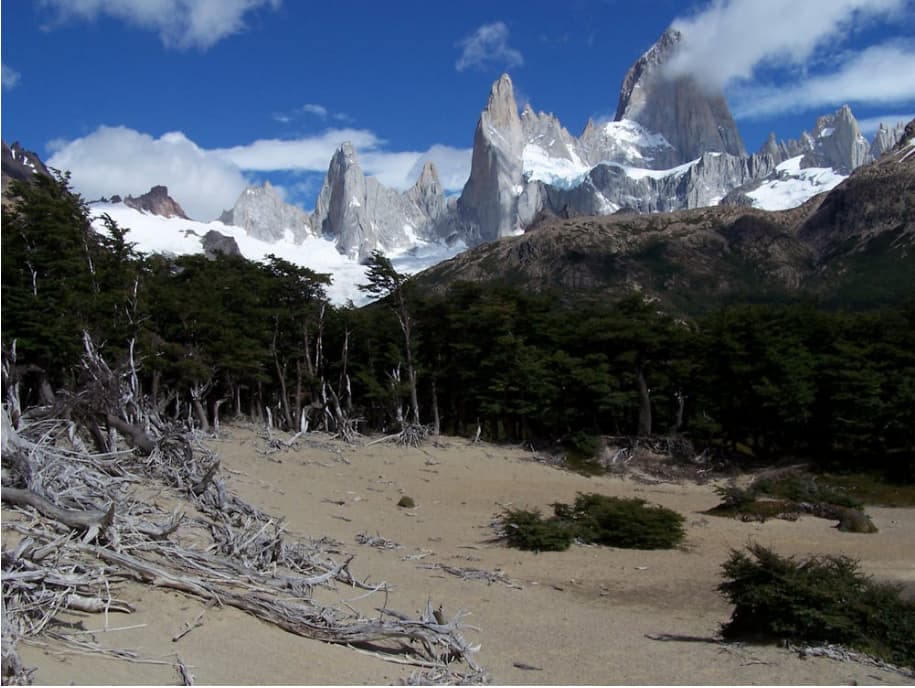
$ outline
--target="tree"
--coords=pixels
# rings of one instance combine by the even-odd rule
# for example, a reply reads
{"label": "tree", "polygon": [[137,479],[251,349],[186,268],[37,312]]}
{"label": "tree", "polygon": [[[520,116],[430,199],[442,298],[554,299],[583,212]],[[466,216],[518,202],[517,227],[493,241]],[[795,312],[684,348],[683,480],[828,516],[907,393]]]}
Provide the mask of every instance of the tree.
{"label": "tree", "polygon": [[403,334],[404,342],[404,355],[407,372],[410,398],[410,422],[418,425],[420,421],[416,368],[414,361],[413,320],[408,303],[408,292],[411,285],[408,276],[397,272],[390,261],[382,252],[375,250],[369,260],[367,274],[368,283],[357,286],[360,290],[377,298],[393,300],[391,307],[396,316]]}

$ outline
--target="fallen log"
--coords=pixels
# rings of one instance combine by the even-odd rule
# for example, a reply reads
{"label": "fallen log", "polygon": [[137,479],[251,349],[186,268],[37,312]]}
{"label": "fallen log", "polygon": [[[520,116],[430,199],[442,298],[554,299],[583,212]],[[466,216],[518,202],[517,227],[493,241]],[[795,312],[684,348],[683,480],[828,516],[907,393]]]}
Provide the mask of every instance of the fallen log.
{"label": "fallen log", "polygon": [[15,506],[31,506],[45,516],[53,519],[71,528],[81,530],[89,530],[95,528],[102,531],[110,527],[114,520],[115,506],[113,502],[107,511],[95,510],[82,510],[66,509],[59,507],[44,497],[30,490],[10,487],[4,487],[0,495],[2,502]]}

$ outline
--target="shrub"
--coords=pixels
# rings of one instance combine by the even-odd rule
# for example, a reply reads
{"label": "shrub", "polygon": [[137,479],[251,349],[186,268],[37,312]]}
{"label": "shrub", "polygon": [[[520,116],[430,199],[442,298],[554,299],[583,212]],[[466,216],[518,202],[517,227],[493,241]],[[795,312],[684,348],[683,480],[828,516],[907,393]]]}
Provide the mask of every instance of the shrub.
{"label": "shrub", "polygon": [[758,544],[747,547],[751,556],[735,550],[723,567],[725,579],[717,588],[735,607],[731,619],[721,627],[724,637],[763,636],[812,643],[820,642],[837,643],[884,658],[894,663],[915,666],[915,604],[901,599],[898,587],[875,583],[860,573],[857,562],[842,556],[813,557],[801,562],[782,557]]}
{"label": "shrub", "polygon": [[414,499],[408,496],[402,496],[398,502],[396,506],[403,508],[415,508],[415,503]]}
{"label": "shrub", "polygon": [[503,517],[503,524],[506,540],[509,545],[523,550],[536,551],[563,551],[568,549],[573,539],[573,535],[570,527],[566,522],[555,519],[544,520],[539,511],[519,510],[508,510]]}
{"label": "shrub", "polygon": [[[594,493],[578,495],[571,511],[571,520],[575,525],[576,537],[585,541],[614,547],[638,549],[665,549],[674,547],[681,542],[685,535],[683,527],[684,517],[668,508],[647,505],[643,499],[610,497]],[[563,513],[569,513],[564,509],[560,510],[554,505],[558,518]]]}
{"label": "shrub", "polygon": [[862,503],[850,495],[843,489],[818,482],[814,476],[802,473],[788,473],[777,477],[756,479],[750,488],[757,494],[761,493],[798,502],[817,503],[823,503],[852,508],[860,508]]}
{"label": "shrub", "polygon": [[508,510],[502,518],[506,541],[511,546],[526,550],[545,551],[559,551],[567,549],[573,540],[623,548],[648,549],[674,548],[685,536],[683,516],[669,509],[647,505],[644,500],[612,497],[592,493],[578,495],[573,505],[559,503],[553,504],[554,516],[545,520],[538,511]]}

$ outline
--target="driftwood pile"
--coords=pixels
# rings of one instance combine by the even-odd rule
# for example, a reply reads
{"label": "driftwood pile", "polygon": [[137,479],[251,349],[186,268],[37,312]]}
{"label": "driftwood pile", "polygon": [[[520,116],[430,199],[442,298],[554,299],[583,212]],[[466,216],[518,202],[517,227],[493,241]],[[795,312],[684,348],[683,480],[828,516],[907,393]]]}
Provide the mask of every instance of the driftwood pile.
{"label": "driftwood pile", "polygon": [[[60,614],[66,610],[104,614],[133,612],[131,604],[118,598],[119,586],[128,580],[174,590],[217,605],[233,606],[296,635],[370,651],[383,658],[420,667],[410,682],[477,683],[486,679],[473,657],[476,650],[462,635],[462,613],[447,621],[430,605],[417,619],[386,608],[388,584],[357,579],[350,569],[353,557],[341,555],[340,543],[326,540],[293,540],[285,533],[283,521],[239,499],[220,477],[218,457],[185,428],[172,427],[138,399],[133,368],[112,372],[87,339],[85,363],[87,385],[54,407],[20,413],[12,357],[4,362],[5,401],[2,416],[3,504],[23,515],[4,518],[2,561],[2,678],[4,684],[28,684],[32,675],[17,655],[18,642],[44,643],[50,638],[80,651],[112,652],[87,643],[87,637],[61,632]],[[319,587],[337,591],[342,586],[364,590],[360,597],[384,595],[385,605],[369,618],[342,599],[335,603],[319,603],[312,592]],[[176,655],[174,664],[183,683],[191,683],[192,674]]]}

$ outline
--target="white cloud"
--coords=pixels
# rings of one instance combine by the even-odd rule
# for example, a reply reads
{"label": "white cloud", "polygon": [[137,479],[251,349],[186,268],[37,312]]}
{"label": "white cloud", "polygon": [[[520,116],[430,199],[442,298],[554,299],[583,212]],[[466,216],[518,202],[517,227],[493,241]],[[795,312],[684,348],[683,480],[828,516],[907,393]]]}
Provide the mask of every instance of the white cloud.
{"label": "white cloud", "polygon": [[321,118],[326,118],[328,115],[328,111],[326,107],[316,104],[304,104],[301,109],[303,113],[312,114]]}
{"label": "white cloud", "polygon": [[226,37],[245,29],[244,15],[267,4],[276,8],[281,0],[42,0],[43,4],[56,12],[56,21],[61,22],[77,19],[92,21],[104,15],[143,29],[157,32],[165,47],[207,49]]}
{"label": "white cloud", "polygon": [[163,184],[191,217],[203,220],[215,218],[224,210],[232,207],[247,183],[238,167],[199,147],[181,132],[169,132],[158,138],[124,127],[102,127],[88,136],[68,142],[55,141],[56,150],[47,163],[54,168],[71,171],[73,188],[89,200],[112,195],[139,195],[147,192],[153,185]]}
{"label": "white cloud", "polygon": [[346,141],[350,141],[358,150],[371,150],[379,147],[382,142],[371,131],[352,129],[330,129],[316,136],[298,139],[263,139],[244,145],[212,150],[212,154],[241,169],[255,171],[289,170],[314,171],[326,171],[329,161],[338,147]]}
{"label": "white cloud", "polygon": [[501,69],[508,69],[523,65],[524,61],[522,54],[517,50],[508,46],[509,30],[505,23],[499,21],[482,25],[471,35],[455,44],[462,49],[462,53],[455,65],[458,72],[463,71],[469,68],[484,69],[491,67],[497,67]]}
{"label": "white cloud", "polygon": [[722,88],[737,80],[750,80],[760,65],[803,68],[820,52],[834,48],[859,25],[868,21],[888,19],[904,8],[908,0],[768,0],[714,0],[706,9],[693,16],[675,20],[672,26],[683,33],[683,43],[668,68],[675,74],[690,74],[714,88]]}
{"label": "white cloud", "polygon": [[811,75],[795,83],[780,87],[747,85],[734,88],[732,99],[735,116],[751,118],[818,107],[840,105],[844,103],[864,103],[872,105],[886,105],[903,104],[915,100],[915,50],[903,45],[889,44],[869,48],[839,64],[836,70],[826,74]]}
{"label": "white cloud", "polygon": [[471,150],[436,145],[424,152],[400,152],[382,150],[383,141],[370,131],[353,129],[331,129],[313,137],[289,140],[267,139],[228,148],[204,150],[180,132],[167,133],[158,138],[124,127],[102,126],[88,136],[71,141],[55,140],[47,145],[53,153],[48,162],[52,167],[71,171],[73,188],[89,200],[114,195],[140,195],[156,184],[167,185],[171,194],[193,219],[210,220],[233,205],[250,180],[245,173],[258,173],[261,178],[270,172],[325,173],[333,154],[344,141],[351,141],[356,148],[363,171],[389,186],[403,191],[414,184],[425,160],[432,160],[438,168],[443,186],[448,191],[460,190],[469,175]]}
{"label": "white cloud", "polygon": [[438,144],[431,146],[425,153],[421,154],[407,176],[414,183],[419,176],[426,161],[430,161],[434,163],[437,169],[441,183],[446,191],[451,192],[460,191],[468,179],[471,166],[472,148],[461,149]]}
{"label": "white cloud", "polygon": [[7,89],[12,88],[17,85],[21,77],[20,73],[4,64],[3,63],[0,67],[2,67],[2,88]]}

